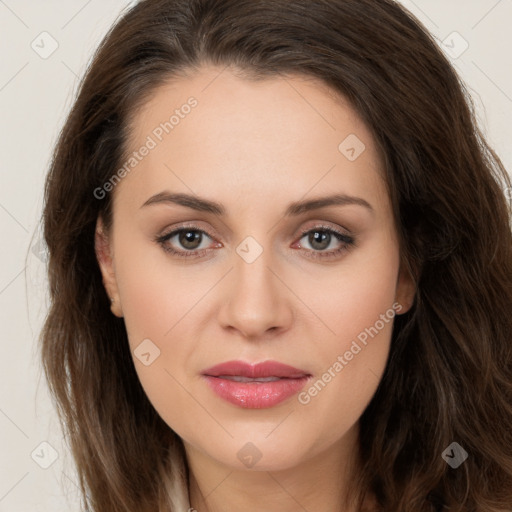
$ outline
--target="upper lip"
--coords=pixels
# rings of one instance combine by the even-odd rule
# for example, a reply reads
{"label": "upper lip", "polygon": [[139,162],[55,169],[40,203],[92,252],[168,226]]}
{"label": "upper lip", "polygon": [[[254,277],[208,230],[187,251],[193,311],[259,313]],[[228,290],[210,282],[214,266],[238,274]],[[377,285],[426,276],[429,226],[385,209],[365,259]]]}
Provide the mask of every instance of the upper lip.
{"label": "upper lip", "polygon": [[276,361],[266,361],[255,364],[247,363],[243,361],[228,361],[216,365],[203,371],[203,375],[216,377],[223,376],[241,376],[251,378],[277,377],[286,378],[299,378],[311,375],[308,372]]}

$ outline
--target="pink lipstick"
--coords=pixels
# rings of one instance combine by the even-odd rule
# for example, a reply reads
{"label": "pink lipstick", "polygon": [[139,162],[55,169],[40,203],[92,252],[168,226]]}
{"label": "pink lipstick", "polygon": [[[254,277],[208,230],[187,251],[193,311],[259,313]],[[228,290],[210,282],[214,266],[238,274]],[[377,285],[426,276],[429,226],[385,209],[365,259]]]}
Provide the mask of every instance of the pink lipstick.
{"label": "pink lipstick", "polygon": [[253,365],[240,361],[229,361],[215,366],[203,371],[202,374],[210,388],[218,395],[229,402],[240,407],[258,409],[267,408],[277,405],[300,391],[312,375],[305,371],[274,361],[267,361]]}

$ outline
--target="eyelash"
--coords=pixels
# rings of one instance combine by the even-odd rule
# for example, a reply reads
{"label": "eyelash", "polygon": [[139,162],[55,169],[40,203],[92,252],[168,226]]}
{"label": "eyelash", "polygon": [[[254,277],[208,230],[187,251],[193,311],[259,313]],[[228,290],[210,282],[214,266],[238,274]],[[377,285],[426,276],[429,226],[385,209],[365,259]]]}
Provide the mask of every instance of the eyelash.
{"label": "eyelash", "polygon": [[[322,259],[335,257],[344,252],[349,250],[355,246],[355,239],[331,227],[323,226],[316,226],[307,230],[301,232],[299,240],[303,238],[304,236],[316,231],[321,232],[325,232],[334,235],[337,240],[343,243],[342,247],[333,251],[319,251],[304,249],[312,254],[312,259]],[[182,232],[190,231],[203,234],[213,239],[214,237],[207,232],[193,225],[189,226],[185,225],[168,233],[155,238],[155,242],[162,246],[163,250],[174,256],[181,258],[200,258],[206,254],[209,249],[205,249],[192,251],[178,251],[166,244],[170,239]]]}

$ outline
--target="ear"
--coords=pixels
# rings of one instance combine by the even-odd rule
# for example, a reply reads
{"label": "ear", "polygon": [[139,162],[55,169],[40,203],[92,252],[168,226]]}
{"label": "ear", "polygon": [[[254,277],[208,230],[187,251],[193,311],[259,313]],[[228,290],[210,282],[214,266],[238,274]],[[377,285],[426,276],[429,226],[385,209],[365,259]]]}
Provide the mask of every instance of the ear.
{"label": "ear", "polygon": [[102,276],[103,283],[107,294],[111,301],[111,310],[114,315],[120,318],[123,318],[122,308],[119,295],[118,290],[113,257],[113,249],[109,235],[105,231],[103,221],[99,215],[96,223],[95,240],[95,252]]}
{"label": "ear", "polygon": [[414,302],[416,291],[416,283],[415,283],[410,270],[406,264],[402,263],[400,266],[396,289],[395,301],[403,307],[396,314],[403,314],[410,310]]}

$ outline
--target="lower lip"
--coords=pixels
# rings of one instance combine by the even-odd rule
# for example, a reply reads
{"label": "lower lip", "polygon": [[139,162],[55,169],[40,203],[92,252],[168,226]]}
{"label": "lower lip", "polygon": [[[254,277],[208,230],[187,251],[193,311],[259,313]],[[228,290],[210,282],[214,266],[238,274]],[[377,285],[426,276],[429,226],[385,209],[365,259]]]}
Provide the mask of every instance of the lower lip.
{"label": "lower lip", "polygon": [[309,376],[298,378],[283,378],[277,381],[263,382],[238,382],[222,378],[210,376],[204,376],[211,389],[217,394],[229,402],[240,407],[245,408],[260,409],[272,407],[280,403],[299,392],[310,378]]}

